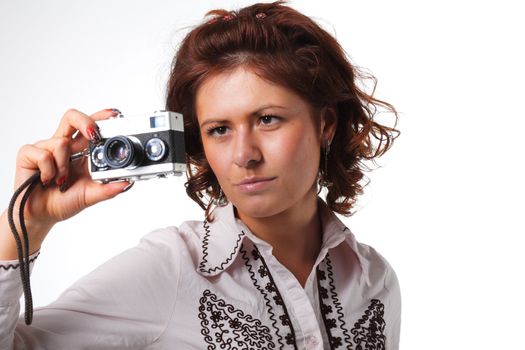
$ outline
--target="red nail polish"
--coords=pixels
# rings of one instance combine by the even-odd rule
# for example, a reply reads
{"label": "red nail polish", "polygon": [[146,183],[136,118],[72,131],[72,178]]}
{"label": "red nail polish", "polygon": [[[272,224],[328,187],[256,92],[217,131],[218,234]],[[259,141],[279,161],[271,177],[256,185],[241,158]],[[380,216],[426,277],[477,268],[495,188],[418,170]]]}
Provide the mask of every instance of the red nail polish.
{"label": "red nail polish", "polygon": [[63,186],[67,179],[67,177],[65,176],[63,176],[57,180],[57,185],[61,187],[62,186]]}
{"label": "red nail polish", "polygon": [[99,131],[98,126],[94,126],[96,127],[89,127],[86,129],[86,133],[87,133],[89,138],[91,142],[95,144],[99,144],[101,141],[101,136]]}
{"label": "red nail polish", "polygon": [[94,127],[88,127],[86,131],[86,133],[87,133],[90,140],[94,140],[93,139],[95,135],[95,132]]}

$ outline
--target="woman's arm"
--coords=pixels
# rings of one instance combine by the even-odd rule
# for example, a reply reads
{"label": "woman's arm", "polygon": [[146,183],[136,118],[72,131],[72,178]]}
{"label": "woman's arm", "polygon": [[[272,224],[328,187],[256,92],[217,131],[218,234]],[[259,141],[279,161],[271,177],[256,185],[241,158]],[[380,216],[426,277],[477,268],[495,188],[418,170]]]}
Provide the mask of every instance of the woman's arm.
{"label": "woman's arm", "polygon": [[[99,137],[96,121],[109,118],[116,115],[115,110],[107,109],[89,116],[75,110],[70,110],[65,113],[53,137],[23,147],[19,150],[16,161],[15,189],[39,170],[41,174],[39,179],[43,186],[36,186],[26,204],[24,212],[29,244],[29,253],[34,254],[38,252],[44,239],[55,223],[70,218],[89,206],[113,197],[122,192],[128,182],[103,184],[92,181],[88,172],[86,158],[74,162],[70,162],[70,155],[84,150],[88,145],[88,141],[95,141]],[[0,340],[9,344],[13,341],[13,333],[20,307],[18,301],[22,294],[16,241],[9,225],[6,209],[0,217]],[[19,202],[14,206],[15,222],[19,235],[21,230],[18,221]],[[1,350],[7,347],[2,343]]]}
{"label": "woman's arm", "polygon": [[161,229],[146,235],[136,247],[130,249],[111,259],[64,291],[56,301],[45,307],[35,309],[33,324],[28,327],[19,316],[19,306],[18,301],[21,294],[21,286],[19,272],[16,268],[3,269],[7,262],[0,262],[0,349],[69,349],[86,348],[109,349],[143,349],[156,342],[162,341],[161,337],[171,317],[176,299],[179,274],[179,263],[176,248],[182,245],[176,229]]}

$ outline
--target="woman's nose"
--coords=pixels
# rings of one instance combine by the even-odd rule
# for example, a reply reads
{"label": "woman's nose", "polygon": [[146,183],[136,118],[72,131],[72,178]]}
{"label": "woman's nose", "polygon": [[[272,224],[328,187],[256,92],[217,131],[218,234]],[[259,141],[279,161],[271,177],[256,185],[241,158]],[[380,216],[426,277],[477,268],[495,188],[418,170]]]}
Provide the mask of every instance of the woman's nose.
{"label": "woman's nose", "polygon": [[262,159],[262,154],[257,141],[251,133],[247,132],[242,132],[237,135],[238,136],[235,145],[234,163],[239,167],[248,168],[256,166]]}

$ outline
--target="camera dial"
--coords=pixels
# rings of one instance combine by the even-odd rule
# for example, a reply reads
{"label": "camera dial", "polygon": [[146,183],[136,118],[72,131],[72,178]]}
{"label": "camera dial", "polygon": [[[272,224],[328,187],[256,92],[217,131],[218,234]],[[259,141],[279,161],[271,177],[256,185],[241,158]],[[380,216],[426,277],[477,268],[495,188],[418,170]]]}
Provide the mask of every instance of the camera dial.
{"label": "camera dial", "polygon": [[148,159],[152,161],[158,161],[162,159],[165,155],[166,153],[166,146],[164,142],[164,141],[159,138],[155,137],[148,140],[145,146],[145,152]]}
{"label": "camera dial", "polygon": [[103,150],[104,159],[107,164],[113,168],[117,168],[136,167],[142,159],[143,154],[141,142],[134,137],[116,136],[107,140],[104,145]]}
{"label": "camera dial", "polygon": [[97,146],[92,150],[91,155],[91,159],[94,165],[98,168],[106,168],[108,165],[104,159],[104,145],[99,145],[101,146]]}

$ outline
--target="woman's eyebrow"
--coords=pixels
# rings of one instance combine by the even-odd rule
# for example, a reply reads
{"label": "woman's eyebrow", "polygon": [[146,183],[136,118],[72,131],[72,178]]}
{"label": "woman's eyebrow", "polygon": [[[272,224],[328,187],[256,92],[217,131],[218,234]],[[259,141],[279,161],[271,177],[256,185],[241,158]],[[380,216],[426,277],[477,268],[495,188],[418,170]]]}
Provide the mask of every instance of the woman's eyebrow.
{"label": "woman's eyebrow", "polygon": [[201,124],[200,124],[199,128],[201,128],[208,124],[225,124],[229,121],[225,119],[207,119]]}
{"label": "woman's eyebrow", "polygon": [[[267,104],[257,108],[257,109],[251,112],[250,115],[253,116],[259,115],[260,113],[267,109],[273,108],[278,109],[287,109],[287,107],[273,104]],[[201,128],[208,124],[225,124],[229,122],[229,120],[228,119],[220,118],[211,118],[206,120],[198,127]]]}
{"label": "woman's eyebrow", "polygon": [[260,107],[251,113],[251,115],[255,115],[259,114],[263,111],[267,109],[273,108],[280,109],[286,109],[286,107],[284,106],[276,105],[272,104],[268,104]]}

